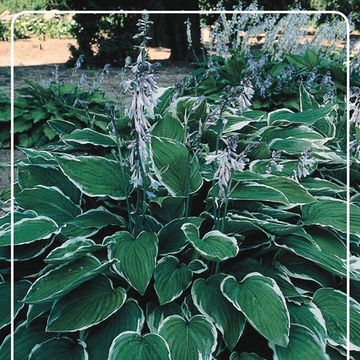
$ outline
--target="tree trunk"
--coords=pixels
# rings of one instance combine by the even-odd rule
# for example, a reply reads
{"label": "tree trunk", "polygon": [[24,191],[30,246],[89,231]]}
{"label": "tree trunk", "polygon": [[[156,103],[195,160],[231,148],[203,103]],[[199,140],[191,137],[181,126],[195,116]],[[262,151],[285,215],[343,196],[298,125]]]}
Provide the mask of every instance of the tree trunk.
{"label": "tree trunk", "polygon": [[[192,30],[192,47],[194,52],[198,54],[201,52],[200,35],[200,18],[198,14],[193,14],[189,15],[183,14],[179,11],[179,14],[173,15],[164,15],[166,22],[166,28],[169,38],[171,53],[170,59],[174,61],[182,61],[191,59],[193,56],[191,51],[189,51],[188,46],[185,21],[189,18]],[[172,0],[171,2],[166,2],[163,7],[168,10],[199,10],[198,0]]]}

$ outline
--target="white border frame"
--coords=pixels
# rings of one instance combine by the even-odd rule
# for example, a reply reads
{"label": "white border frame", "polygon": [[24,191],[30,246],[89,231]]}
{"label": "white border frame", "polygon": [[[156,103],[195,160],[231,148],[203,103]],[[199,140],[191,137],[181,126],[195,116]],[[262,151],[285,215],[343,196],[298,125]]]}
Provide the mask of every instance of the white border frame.
{"label": "white border frame", "polygon": [[11,20],[11,74],[11,132],[10,136],[11,152],[11,172],[10,176],[11,182],[11,199],[10,203],[11,215],[11,265],[10,269],[11,287],[11,294],[10,298],[11,304],[11,323],[10,327],[11,343],[11,360],[14,360],[14,262],[14,179],[14,103],[14,58],[15,54],[14,43],[14,25],[16,20],[23,15],[30,15],[51,13],[62,14],[109,14],[107,15],[120,14],[194,14],[204,15],[215,14],[269,14],[280,14],[337,15],[343,18],[346,24],[347,31],[346,40],[346,63],[347,71],[346,82],[347,86],[346,95],[347,108],[346,111],[347,117],[346,128],[347,138],[346,143],[347,151],[346,188],[346,201],[347,205],[346,222],[347,233],[346,236],[347,258],[347,273],[346,284],[347,306],[347,322],[346,326],[347,340],[346,359],[350,360],[350,108],[349,104],[350,92],[350,24],[346,15],[338,11],[325,11],[287,10],[272,11],[258,10],[254,11],[244,10],[218,10],[214,11],[176,10],[161,11],[153,10],[117,10],[113,11],[109,10],[80,10],[76,11],[51,10],[47,11],[43,10],[33,11],[29,10],[18,13],[13,16]]}

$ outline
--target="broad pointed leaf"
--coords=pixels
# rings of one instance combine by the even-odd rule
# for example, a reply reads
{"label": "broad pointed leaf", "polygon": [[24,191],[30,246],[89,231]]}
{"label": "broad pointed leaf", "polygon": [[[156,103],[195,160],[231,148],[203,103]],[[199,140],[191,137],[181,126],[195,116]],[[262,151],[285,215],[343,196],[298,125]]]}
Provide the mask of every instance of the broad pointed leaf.
{"label": "broad pointed leaf", "polygon": [[124,303],[126,298],[126,294],[125,290],[119,287],[114,289],[110,280],[102,275],[82,284],[55,302],[48,318],[47,331],[58,332],[69,332],[83,330],[99,323],[106,319],[118,310]]}
{"label": "broad pointed leaf", "polygon": [[225,296],[239,311],[243,312],[250,324],[262,335],[270,341],[281,346],[286,346],[288,342],[289,330],[290,324],[289,315],[284,297],[280,289],[274,280],[257,273],[250,273],[240,282],[231,276],[226,277],[221,284],[221,289]]}
{"label": "broad pointed leaf", "polygon": [[[14,245],[20,245],[29,244],[36,241],[47,239],[59,230],[58,226],[52,219],[42,216],[34,218],[25,218],[19,221],[14,224]],[[9,226],[0,230],[0,246],[11,246],[11,230]]]}
{"label": "broad pointed leaf", "polygon": [[85,194],[92,197],[101,196],[107,196],[114,199],[120,200],[124,200],[130,191],[129,188],[130,179],[128,174],[119,165],[116,161],[107,159],[103,157],[93,156],[64,156],[57,159],[60,166],[65,175]]}
{"label": "broad pointed leaf", "polygon": [[[330,288],[321,288],[314,293],[313,300],[314,304],[319,308],[325,320],[325,321],[329,343],[333,345],[339,345],[345,347],[347,346],[347,301],[346,294],[338,290]],[[351,350],[360,351],[360,304],[350,297],[350,335],[349,344]]]}
{"label": "broad pointed leaf", "polygon": [[232,237],[226,235],[217,230],[208,232],[201,240],[199,236],[199,231],[197,227],[191,223],[187,223],[181,226],[184,233],[188,240],[193,246],[205,259],[213,261],[220,262],[236,256],[239,250],[236,239]]}
{"label": "broad pointed leaf", "polygon": [[222,274],[215,274],[206,279],[197,279],[194,283],[191,291],[193,302],[201,313],[212,321],[215,326],[220,330],[223,335],[225,343],[230,350],[234,349],[245,327],[245,317],[226,299],[221,291],[220,286],[226,275]]}
{"label": "broad pointed leaf", "polygon": [[25,189],[15,196],[16,201],[20,207],[26,210],[33,210],[41,216],[46,216],[52,219],[58,224],[62,224],[67,221],[71,220],[81,213],[80,207],[76,205],[56,187],[47,187],[40,185],[29,189]]}
{"label": "broad pointed leaf", "polygon": [[154,165],[157,171],[157,176],[172,196],[187,196],[187,194],[196,192],[202,185],[203,181],[199,171],[199,166],[196,159],[192,160],[191,155],[183,144],[175,140],[164,138],[152,137],[151,145],[152,149],[152,157]]}
{"label": "broad pointed leaf", "polygon": [[154,233],[146,232],[140,233],[136,239],[129,233],[121,230],[105,240],[110,242],[109,249],[109,258],[117,260],[117,261],[114,265],[114,269],[129,282],[132,287],[136,289],[139,293],[144,294],[147,287],[153,274],[155,267],[158,248],[158,241],[157,237]]}
{"label": "broad pointed leaf", "polygon": [[215,350],[216,344],[216,328],[202,316],[198,315],[193,317],[188,321],[177,315],[172,315],[165,319],[163,323],[160,326],[159,333],[166,341],[169,345],[171,353],[171,360],[206,360],[211,359],[211,356]]}
{"label": "broad pointed leaf", "polygon": [[166,256],[159,261],[154,273],[154,284],[155,290],[158,296],[160,304],[162,305],[172,301],[180,296],[185,289],[191,284],[192,278],[192,272],[186,264],[181,264],[176,257],[172,256]]}
{"label": "broad pointed leaf", "polygon": [[110,349],[108,360],[130,359],[137,360],[170,360],[170,354],[168,345],[162,337],[156,334],[147,334],[143,336],[135,332],[127,331],[120,334],[113,342]]}
{"label": "broad pointed leaf", "polygon": [[296,324],[292,324],[290,330],[289,344],[285,347],[276,345],[272,343],[270,345],[274,352],[274,358],[281,360],[330,360],[330,357],[326,353],[325,345],[314,333],[304,326]]}
{"label": "broad pointed leaf", "polygon": [[125,331],[132,331],[140,333],[144,323],[144,315],[142,310],[139,306],[136,301],[132,299],[128,299],[121,308],[106,320],[95,326],[89,329],[85,339],[87,346],[87,350],[89,354],[89,360],[100,360],[107,359],[110,347],[116,336]]}
{"label": "broad pointed leaf", "polygon": [[84,282],[105,271],[105,270],[110,265],[107,263],[101,264],[97,258],[88,255],[69,263],[60,266],[47,272],[35,281],[29,290],[24,300],[26,303],[35,303],[46,302],[57,298],[64,295]]}
{"label": "broad pointed leaf", "polygon": [[65,337],[61,337],[59,338],[49,339],[42,343],[38,344],[34,347],[29,355],[29,360],[46,360],[50,359],[55,360],[88,360],[88,355],[85,348],[86,348],[85,344],[81,341],[75,341],[69,338]]}

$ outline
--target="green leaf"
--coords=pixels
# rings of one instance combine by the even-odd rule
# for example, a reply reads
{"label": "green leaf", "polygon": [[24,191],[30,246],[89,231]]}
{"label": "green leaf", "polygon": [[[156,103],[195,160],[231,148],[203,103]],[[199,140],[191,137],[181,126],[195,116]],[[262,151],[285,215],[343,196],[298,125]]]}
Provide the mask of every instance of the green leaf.
{"label": "green leaf", "polygon": [[73,225],[79,227],[83,229],[91,228],[95,228],[100,229],[110,225],[119,226],[124,226],[125,224],[123,218],[115,214],[110,212],[106,209],[102,207],[98,207],[100,208],[91,209],[81,214],[75,218],[67,222],[67,225]]}
{"label": "green leaf", "polygon": [[186,264],[181,264],[177,258],[173,256],[166,256],[159,261],[157,266],[154,272],[154,284],[155,290],[157,294],[161,305],[168,303],[174,300],[180,296],[187,287],[191,284],[192,278],[192,272],[188,268]]}
{"label": "green leaf", "polygon": [[84,145],[89,145],[107,147],[115,147],[116,143],[115,139],[109,135],[103,134],[88,128],[84,128],[82,129],[75,129],[72,133],[61,136],[61,139],[66,143],[71,145],[75,144]]}
{"label": "green leaf", "polygon": [[[319,225],[333,228],[346,233],[347,229],[346,224],[347,203],[343,201],[333,200],[320,200],[320,201],[305,205],[302,208],[302,216],[303,220],[306,225]],[[360,235],[360,207],[350,204],[350,233]]]}
{"label": "green leaf", "polygon": [[34,188],[26,189],[15,195],[16,201],[20,207],[26,210],[33,210],[41,216],[47,216],[55,221],[56,223],[61,224],[72,219],[81,213],[80,207],[76,205],[56,187],[47,187],[40,185]]}
{"label": "green leaf", "polygon": [[289,303],[288,308],[290,315],[290,319],[292,324],[296,324],[303,325],[315,334],[324,344],[326,341],[326,328],[325,321],[323,317],[321,312],[317,306],[311,302],[312,303],[298,305],[300,304]]}
{"label": "green leaf", "polygon": [[[325,321],[329,343],[333,345],[339,345],[346,348],[347,344],[347,330],[346,326],[347,322],[347,301],[346,294],[342,293],[341,291],[330,288],[321,288],[314,293],[313,300],[314,304],[319,308],[325,320]],[[349,308],[350,310],[350,350],[360,351],[360,304],[351,298],[349,298],[350,304]]]}
{"label": "green leaf", "polygon": [[294,180],[283,177],[277,176],[271,176],[260,180],[259,183],[269,186],[281,192],[286,198],[290,204],[295,205],[300,205],[310,203],[317,200],[305,190],[304,187]]}
{"label": "green leaf", "polygon": [[90,360],[100,360],[107,359],[108,353],[113,340],[117,335],[126,331],[132,331],[140,333],[144,323],[144,315],[142,310],[139,306],[136,301],[132,299],[128,299],[120,309],[109,318],[98,325],[89,329],[85,339]]}
{"label": "green leaf", "polygon": [[159,238],[159,251],[160,255],[174,254],[178,253],[184,249],[187,245],[189,243],[184,233],[181,229],[181,226],[187,223],[191,223],[198,227],[199,227],[204,219],[197,217],[185,217],[183,218],[175,219],[164,225],[158,234]]}
{"label": "green leaf", "polygon": [[289,205],[288,200],[282,192],[270,186],[262,184],[256,183],[242,183],[238,182],[232,189],[227,196],[231,200],[237,200],[260,201],[266,201]]}
{"label": "green leaf", "polygon": [[31,304],[28,306],[27,317],[27,326],[28,326],[41,316],[50,312],[53,302],[51,301],[49,302],[43,303]]}
{"label": "green leaf", "polygon": [[216,347],[216,328],[201,315],[197,315],[193,317],[188,321],[177,315],[173,315],[166,318],[159,328],[159,333],[166,341],[169,345],[171,354],[171,360],[193,360],[210,359]]}
{"label": "green leaf", "polygon": [[187,196],[187,194],[196,192],[202,185],[203,181],[199,171],[199,165],[196,158],[192,158],[185,146],[181,143],[175,140],[163,138],[152,137],[151,145],[152,149],[152,159],[158,178],[172,196]]}
{"label": "green leaf", "polygon": [[47,123],[53,131],[54,131],[58,134],[68,134],[75,130],[76,130],[76,125],[75,125],[71,122],[64,120],[48,120]]}
{"label": "green leaf", "polygon": [[47,360],[50,358],[54,360],[88,360],[88,355],[85,348],[86,348],[85,344],[81,341],[78,340],[76,341],[66,337],[61,337],[59,338],[49,339],[42,343],[38,344],[34,347],[29,355],[29,360]]}
{"label": "green leaf", "polygon": [[313,125],[318,121],[324,119],[328,115],[334,110],[334,104],[329,104],[317,109],[312,109],[301,112],[294,113],[288,109],[280,109],[273,111],[268,114],[268,124],[272,125],[280,123],[302,124]]}
{"label": "green leaf", "polygon": [[233,352],[230,356],[229,360],[263,360],[265,359],[261,357],[254,353],[241,353]]}
{"label": "green leaf", "polygon": [[300,87],[300,111],[302,112],[307,110],[319,108],[319,105],[315,99],[315,97],[309,93],[309,92],[301,82]]}
{"label": "green leaf", "polygon": [[[11,286],[10,282],[2,282],[0,285],[0,306],[1,310],[0,319],[0,329],[10,324],[11,320],[11,308],[10,304]],[[21,280],[14,282],[14,319],[16,317],[24,305],[21,301],[25,295],[29,288],[31,284],[28,280]]]}
{"label": "green leaf", "polygon": [[[42,216],[34,218],[24,218],[14,224],[14,245],[18,245],[29,244],[36,241],[47,239],[53,234],[59,230],[58,226],[52,219]],[[11,242],[11,230],[9,226],[0,230],[0,246],[10,246]]]}
{"label": "green leaf", "polygon": [[302,257],[312,261],[317,265],[337,275],[345,277],[346,275],[346,257],[342,259],[341,257],[345,246],[338,237],[327,231],[318,231],[313,233],[311,237],[307,236],[289,235],[285,237],[276,239],[275,242],[279,247],[286,249]]}
{"label": "green leaf", "polygon": [[225,278],[221,284],[221,290],[225,296],[239,311],[243,312],[250,324],[262,335],[270,341],[281,346],[286,346],[288,343],[289,330],[290,324],[289,315],[284,297],[280,289],[274,280],[257,273],[250,273],[239,282],[232,275]]}
{"label": "green leaf", "polygon": [[151,134],[154,136],[159,137],[171,139],[181,142],[183,141],[184,133],[184,128],[180,121],[172,115],[170,113],[166,113],[155,125],[152,130]]}
{"label": "green leaf", "polygon": [[[26,322],[22,322],[15,330],[14,335],[14,342],[17,346],[14,346],[14,359],[19,360],[28,360],[29,354],[34,346],[50,338],[54,338],[54,334],[49,334],[45,332],[44,328],[41,323],[32,324],[28,327],[26,326]],[[10,351],[11,343],[10,341],[11,335],[8,335],[5,339],[0,348],[0,360],[10,360]]]}
{"label": "green leaf", "polygon": [[162,117],[166,113],[172,101],[173,96],[175,88],[173,87],[167,87],[162,93],[157,100],[157,103],[154,109],[155,114],[160,114]]}
{"label": "green leaf", "polygon": [[205,259],[218,262],[221,262],[236,256],[239,250],[236,239],[234,237],[230,237],[216,230],[208,232],[201,240],[199,234],[199,230],[195,225],[190,223],[186,223],[181,227],[184,233],[188,240],[193,246]]}
{"label": "green leaf", "polygon": [[292,324],[290,329],[289,344],[285,347],[270,343],[270,347],[274,350],[274,357],[279,360],[311,360],[315,359],[324,360],[330,360],[329,356],[326,353],[325,344],[319,340],[317,336],[307,328],[301,325],[296,324]]}
{"label": "green leaf", "polygon": [[48,263],[54,263],[54,264],[67,262],[72,261],[87,254],[97,251],[104,248],[104,245],[97,244],[92,240],[84,238],[77,238],[71,239],[66,241],[60,246],[52,250],[47,256],[44,261]]}
{"label": "green leaf", "polygon": [[108,360],[130,359],[139,360],[170,360],[170,354],[168,345],[162,337],[156,334],[151,334],[141,335],[132,331],[125,331],[115,338],[110,348]]}
{"label": "green leaf", "polygon": [[18,182],[21,189],[32,188],[37,186],[42,185],[46,187],[57,187],[61,190],[64,195],[69,197],[74,203],[79,203],[80,197],[80,191],[75,186],[62,172],[58,167],[49,165],[21,164],[17,165],[18,173]]}
{"label": "green leaf", "polygon": [[182,316],[182,309],[178,303],[174,302],[168,303],[164,305],[158,305],[158,303],[150,302],[146,302],[146,323],[150,331],[154,333],[158,333],[159,328],[164,319],[171,315],[177,315]]}
{"label": "green leaf", "polygon": [[48,318],[47,331],[56,332],[69,332],[83,330],[95,325],[106,319],[118,310],[124,303],[126,298],[126,294],[125,290],[119,287],[114,289],[110,280],[102,275],[84,283],[67,294],[55,302]]}
{"label": "green leaf", "polygon": [[197,279],[193,284],[191,292],[193,301],[198,310],[214,324],[220,331],[223,335],[226,344],[230,351],[234,349],[245,327],[245,319],[243,315],[225,298],[220,289],[221,282],[227,277],[223,274],[215,274],[206,279]]}
{"label": "green leaf", "polygon": [[140,233],[136,239],[129,233],[124,231],[120,231],[105,239],[110,243],[109,248],[109,258],[117,260],[114,266],[115,271],[117,272],[127,280],[132,287],[143,295],[151,279],[155,267],[158,248],[158,239],[154,233],[146,232]]}
{"label": "green leaf", "polygon": [[97,156],[68,156],[57,157],[57,159],[60,166],[65,175],[85,194],[92,197],[101,196],[106,196],[116,200],[124,200],[130,192],[129,186],[130,182],[130,177],[119,165],[116,161]]}
{"label": "green leaf", "polygon": [[37,279],[30,288],[24,300],[26,303],[37,303],[46,302],[64,295],[84,282],[103,272],[110,265],[107,263],[101,264],[99,260],[93,256],[88,255],[69,263],[62,265],[49,271]]}

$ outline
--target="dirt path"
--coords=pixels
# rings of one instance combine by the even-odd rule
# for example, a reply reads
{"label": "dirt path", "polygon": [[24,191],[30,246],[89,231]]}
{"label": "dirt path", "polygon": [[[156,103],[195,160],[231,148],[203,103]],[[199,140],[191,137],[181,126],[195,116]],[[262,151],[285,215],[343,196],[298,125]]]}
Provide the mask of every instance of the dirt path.
{"label": "dirt path", "polygon": [[[70,56],[69,45],[76,45],[76,40],[71,39],[67,40],[51,39],[43,41],[35,39],[28,39],[15,41],[14,55],[15,71],[15,87],[20,89],[24,84],[24,79],[29,79],[37,81],[48,80],[52,75],[55,65],[59,65],[59,75],[61,80],[68,81],[72,75],[72,69],[68,68],[64,65]],[[179,64],[173,64],[166,61],[170,55],[170,50],[166,48],[149,48],[149,54],[150,60],[157,60],[162,62],[158,75],[158,80],[159,86],[168,86],[173,85],[191,71],[191,66],[183,63]],[[0,42],[0,90],[9,95],[10,89],[10,42]],[[107,93],[111,95],[117,88],[119,83],[119,69],[113,69],[110,76],[105,77],[103,85]],[[100,70],[85,70],[89,78],[94,78]]]}

